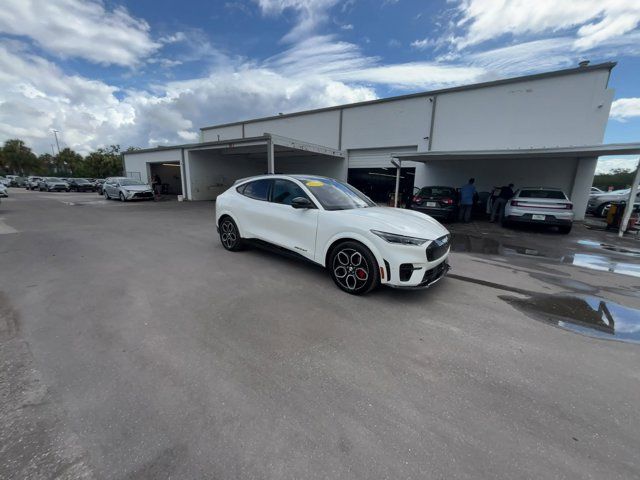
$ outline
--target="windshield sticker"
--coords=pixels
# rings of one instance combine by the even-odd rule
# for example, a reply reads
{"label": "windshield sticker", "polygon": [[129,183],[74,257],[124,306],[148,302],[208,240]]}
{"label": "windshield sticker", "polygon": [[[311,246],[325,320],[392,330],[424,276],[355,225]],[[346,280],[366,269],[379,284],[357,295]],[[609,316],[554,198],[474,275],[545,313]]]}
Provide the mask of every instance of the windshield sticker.
{"label": "windshield sticker", "polygon": [[307,183],[306,181],[306,186],[311,187],[320,187],[324,186],[324,183],[320,181],[308,181]]}

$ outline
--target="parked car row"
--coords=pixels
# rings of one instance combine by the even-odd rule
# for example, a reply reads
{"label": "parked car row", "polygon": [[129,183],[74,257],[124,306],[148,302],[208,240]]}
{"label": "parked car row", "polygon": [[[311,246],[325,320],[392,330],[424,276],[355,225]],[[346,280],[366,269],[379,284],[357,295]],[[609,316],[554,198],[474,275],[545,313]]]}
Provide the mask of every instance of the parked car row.
{"label": "parked car row", "polygon": [[[558,227],[562,233],[570,233],[574,216],[572,203],[561,189],[546,187],[525,187],[515,192],[513,197],[506,202],[504,213],[500,219],[504,227],[519,223],[538,224]],[[457,188],[448,186],[427,186],[418,190],[406,207],[444,221],[453,221],[458,218],[460,194]],[[473,211],[476,216],[490,214],[493,203],[500,193],[500,188],[494,188],[492,192],[479,192],[474,199]]]}
{"label": "parked car row", "polygon": [[[611,202],[626,200],[630,193],[630,189],[622,189],[608,192],[593,193],[590,195],[587,207],[587,212],[598,217],[605,217]],[[635,202],[640,202],[640,190],[636,196]]]}
{"label": "parked car row", "polygon": [[29,176],[25,180],[22,186],[28,190],[51,191],[64,191],[68,192],[72,191],[81,192],[93,192],[98,191],[98,186],[105,180],[99,179],[71,178],[51,177]]}

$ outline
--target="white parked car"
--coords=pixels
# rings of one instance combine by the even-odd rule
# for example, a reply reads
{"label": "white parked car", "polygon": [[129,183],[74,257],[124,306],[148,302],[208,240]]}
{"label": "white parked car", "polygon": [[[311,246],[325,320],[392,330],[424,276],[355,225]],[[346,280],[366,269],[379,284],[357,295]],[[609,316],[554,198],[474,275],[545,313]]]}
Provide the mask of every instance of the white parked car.
{"label": "white parked car", "polygon": [[560,232],[567,234],[571,231],[574,218],[573,205],[561,189],[545,187],[526,187],[517,191],[512,199],[507,202],[502,223],[505,227],[514,223],[541,224],[551,226],[557,226]]}
{"label": "white parked car", "polygon": [[268,244],[326,267],[339,288],[351,294],[365,294],[380,284],[394,287],[425,288],[434,284],[446,274],[449,268],[447,261],[450,249],[450,234],[439,222],[424,214],[404,209],[380,207],[363,194],[351,186],[333,179],[311,175],[266,175],[242,180],[219,196],[216,202],[216,222],[223,248],[232,251],[240,250],[246,243]]}
{"label": "white parked car", "polygon": [[108,177],[105,181],[102,187],[102,191],[105,199],[117,198],[121,201],[138,200],[152,200],[154,196],[151,186],[140,181],[127,177]]}

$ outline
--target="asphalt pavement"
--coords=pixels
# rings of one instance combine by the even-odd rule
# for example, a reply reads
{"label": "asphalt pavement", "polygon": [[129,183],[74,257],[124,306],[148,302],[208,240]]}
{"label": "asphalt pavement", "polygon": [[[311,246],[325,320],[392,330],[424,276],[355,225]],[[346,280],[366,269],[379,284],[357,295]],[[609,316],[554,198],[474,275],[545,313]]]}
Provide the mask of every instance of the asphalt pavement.
{"label": "asphalt pavement", "polygon": [[[222,249],[214,229],[214,202],[123,203],[104,200],[92,193],[39,193],[13,189],[0,205],[0,349],[1,383],[0,478],[211,479],[319,479],[640,478],[640,346],[630,337],[594,337],[550,320],[533,308],[544,303],[537,296],[602,299],[633,312],[639,307],[636,241],[623,241],[625,252],[606,250],[603,234],[577,227],[567,238],[543,232],[498,231],[476,225],[450,227],[458,233],[452,276],[426,292],[380,289],[365,297],[350,296],[337,289],[324,269],[257,249],[232,254]],[[610,260],[606,267],[575,261],[576,255],[596,255]],[[624,317],[615,330],[633,329],[634,322]]]}

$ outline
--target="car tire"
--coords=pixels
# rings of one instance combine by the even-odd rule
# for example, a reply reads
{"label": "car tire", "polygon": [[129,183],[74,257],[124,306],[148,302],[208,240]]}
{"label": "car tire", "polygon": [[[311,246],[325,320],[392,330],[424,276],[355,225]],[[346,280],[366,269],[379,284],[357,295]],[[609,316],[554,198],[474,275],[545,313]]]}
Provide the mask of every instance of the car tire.
{"label": "car tire", "polygon": [[105,200],[109,200],[110,198],[107,191],[105,189],[103,193]]}
{"label": "car tire", "polygon": [[570,233],[572,229],[572,225],[568,225],[570,226],[562,226],[558,227],[559,232],[562,234],[568,234]]}
{"label": "car tire", "polygon": [[224,248],[229,251],[238,251],[242,250],[244,246],[243,241],[236,224],[231,217],[227,216],[221,218],[219,225],[219,230],[220,240]]}
{"label": "car tire", "polygon": [[125,202],[126,200],[126,199],[123,193],[121,191],[119,194],[119,199],[121,202]]}
{"label": "car tire", "polygon": [[603,213],[605,208],[610,205],[610,202],[606,202],[599,206],[597,208],[595,211],[595,215],[600,218],[603,217]]}
{"label": "car tire", "polygon": [[374,256],[368,248],[358,242],[352,241],[345,241],[334,247],[329,257],[329,261],[327,267],[333,280],[340,289],[352,295],[363,295],[368,293],[379,285],[380,281],[379,274],[379,266]]}

